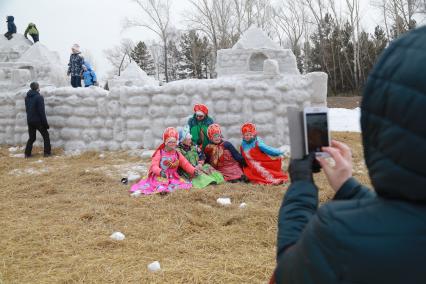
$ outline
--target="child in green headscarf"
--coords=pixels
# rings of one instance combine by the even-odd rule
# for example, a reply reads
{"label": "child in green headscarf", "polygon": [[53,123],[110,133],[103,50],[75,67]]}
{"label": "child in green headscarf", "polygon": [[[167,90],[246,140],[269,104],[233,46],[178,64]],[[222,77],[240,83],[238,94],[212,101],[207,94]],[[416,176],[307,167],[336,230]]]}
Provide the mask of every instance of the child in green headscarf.
{"label": "child in green headscarf", "polygon": [[[193,187],[198,188],[203,188],[210,184],[219,184],[224,182],[224,179],[221,173],[215,170],[212,166],[204,163],[205,157],[203,152],[196,146],[192,144],[192,137],[190,133],[189,126],[179,130],[179,144],[177,150],[190,162],[192,166],[199,170],[200,174],[192,179],[192,183]],[[178,171],[181,176],[190,179],[190,177],[185,171],[179,172],[180,168]]]}

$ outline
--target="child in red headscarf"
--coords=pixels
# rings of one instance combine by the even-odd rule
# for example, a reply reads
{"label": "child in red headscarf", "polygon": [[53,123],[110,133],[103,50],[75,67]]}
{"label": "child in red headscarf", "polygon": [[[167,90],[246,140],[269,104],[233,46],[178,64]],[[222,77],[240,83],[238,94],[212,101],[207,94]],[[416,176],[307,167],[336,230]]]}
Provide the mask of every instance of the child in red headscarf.
{"label": "child in red headscarf", "polygon": [[256,126],[252,123],[245,123],[241,129],[242,135],[243,137],[241,147],[241,153],[244,158],[246,165],[243,170],[250,182],[258,184],[275,184],[273,185],[281,184],[288,181],[288,175],[282,171],[282,158],[283,152],[278,149],[267,146],[260,137],[257,136]]}
{"label": "child in red headscarf", "polygon": [[141,180],[132,186],[130,190],[131,193],[139,191],[144,194],[165,193],[171,192],[180,189],[188,189],[192,186],[191,182],[180,177],[177,171],[179,167],[192,176],[197,175],[198,174],[196,170],[186,159],[180,152],[176,151],[178,138],[178,131],[172,127],[168,127],[163,134],[163,139],[164,143],[159,146],[153,155],[151,164],[147,178]]}
{"label": "child in red headscarf", "polygon": [[242,168],[244,165],[244,160],[241,155],[230,142],[224,141],[221,133],[220,124],[213,124],[209,126],[207,131],[208,137],[211,143],[207,145],[205,149],[206,161],[222,174],[225,180],[226,181],[231,182],[246,181]]}

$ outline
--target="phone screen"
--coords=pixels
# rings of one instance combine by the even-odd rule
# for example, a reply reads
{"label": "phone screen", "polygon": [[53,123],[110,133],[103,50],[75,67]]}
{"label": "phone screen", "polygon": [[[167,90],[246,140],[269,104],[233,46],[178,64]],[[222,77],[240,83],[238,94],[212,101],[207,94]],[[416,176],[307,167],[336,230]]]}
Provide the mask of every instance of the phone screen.
{"label": "phone screen", "polygon": [[321,146],[329,146],[328,128],[327,113],[306,113],[306,125],[308,145],[308,152],[321,152]]}

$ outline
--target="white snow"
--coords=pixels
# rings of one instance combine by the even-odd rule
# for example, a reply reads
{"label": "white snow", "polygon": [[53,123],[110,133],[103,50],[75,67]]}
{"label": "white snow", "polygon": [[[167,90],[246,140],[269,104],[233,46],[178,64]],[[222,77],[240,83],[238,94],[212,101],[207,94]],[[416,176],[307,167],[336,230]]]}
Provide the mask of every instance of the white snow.
{"label": "white snow", "polygon": [[122,79],[123,78],[130,79],[136,79],[143,80],[147,78],[148,76],[145,71],[144,71],[137,65],[135,61],[132,61],[127,67],[121,74]]}
{"label": "white snow", "polygon": [[14,34],[12,39],[8,40],[3,36],[0,37],[0,61],[7,62],[13,62],[17,60],[21,54],[25,52],[31,45],[31,41],[27,39],[21,34]]}
{"label": "white snow", "polygon": [[130,194],[131,197],[140,197],[142,195],[141,191],[138,190]]}
{"label": "white snow", "polygon": [[18,153],[20,154],[11,154],[10,157],[19,158],[24,158],[25,157],[23,153]]}
{"label": "white snow", "polygon": [[154,272],[160,271],[161,269],[160,263],[159,261],[155,261],[151,263],[147,266],[149,271]]}
{"label": "white snow", "polygon": [[9,152],[15,152],[20,151],[25,149],[25,147],[21,146],[18,146],[14,147],[10,147],[9,150],[8,148]]}
{"label": "white snow", "polygon": [[50,170],[50,168],[46,167],[41,169],[37,169],[30,167],[31,168],[17,169],[11,170],[9,173],[9,175],[19,176],[34,175],[39,175],[44,173],[48,173]]}
{"label": "white snow", "polygon": [[270,39],[261,29],[253,25],[248,30],[243,33],[238,41],[232,48],[233,49],[257,49],[261,48],[276,49],[281,49],[281,47]]}
{"label": "white snow", "polygon": [[125,239],[125,235],[123,233],[119,232],[115,232],[109,237],[114,240],[121,241]]}
{"label": "white snow", "polygon": [[138,174],[133,172],[129,172],[128,174],[128,178],[127,178],[129,182],[131,182],[139,180],[142,177]]}
{"label": "white snow", "polygon": [[329,115],[330,131],[340,131],[357,132],[361,132],[360,123],[360,107],[354,109],[334,108],[329,108]]}
{"label": "white snow", "polygon": [[242,202],[239,206],[240,209],[243,209],[247,207],[247,204],[243,202],[243,204]]}
{"label": "white snow", "polygon": [[141,176],[147,175],[149,164],[136,162],[137,163],[128,163],[111,165],[103,166],[95,168],[90,168],[90,171],[101,173],[105,175],[114,179],[122,178],[126,176],[129,182],[140,180]]}
{"label": "white snow", "polygon": [[142,159],[146,159],[151,158],[155,151],[153,150],[150,150],[143,152],[141,156]]}
{"label": "white snow", "polygon": [[231,205],[231,199],[229,198],[219,198],[217,199],[217,203],[219,203],[219,204],[224,206]]}
{"label": "white snow", "polygon": [[126,87],[139,86],[144,86],[149,85],[158,86],[159,82],[152,77],[147,75],[145,71],[140,68],[135,61],[132,61],[121,74],[120,76],[114,76],[114,78],[108,81],[110,89],[113,88],[128,86]]}
{"label": "white snow", "polygon": [[20,61],[27,62],[31,62],[44,64],[48,63],[53,65],[57,65],[58,67],[62,69],[62,73],[64,72],[63,68],[65,67],[61,66],[59,54],[56,52],[51,51],[44,45],[39,42],[38,42],[34,44],[21,56]]}

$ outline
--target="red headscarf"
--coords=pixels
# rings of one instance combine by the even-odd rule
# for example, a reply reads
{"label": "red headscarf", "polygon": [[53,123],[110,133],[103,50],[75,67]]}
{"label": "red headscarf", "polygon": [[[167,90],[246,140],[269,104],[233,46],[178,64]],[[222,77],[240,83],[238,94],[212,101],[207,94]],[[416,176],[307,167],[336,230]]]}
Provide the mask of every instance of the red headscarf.
{"label": "red headscarf", "polygon": [[178,141],[179,135],[177,129],[172,127],[167,127],[163,133],[163,142],[166,144],[171,138],[175,138],[177,142]]}
{"label": "red headscarf", "polygon": [[247,123],[243,124],[241,128],[241,132],[243,135],[247,133],[253,133],[251,134],[256,135],[257,133],[255,124],[251,123]]}
{"label": "red headscarf", "polygon": [[194,108],[194,112],[198,112],[198,111],[202,112],[206,115],[208,115],[208,109],[206,105],[202,104],[195,104]]}
{"label": "red headscarf", "polygon": [[153,157],[155,156],[158,151],[163,149],[165,148],[165,144],[172,138],[176,139],[176,141],[178,141],[179,135],[177,129],[176,129],[172,127],[167,127],[163,133],[163,142],[156,150],[152,156]]}
{"label": "red headscarf", "polygon": [[209,140],[212,140],[214,135],[217,134],[221,135],[221,131],[220,126],[219,124],[212,124],[208,127],[207,132],[207,133]]}

